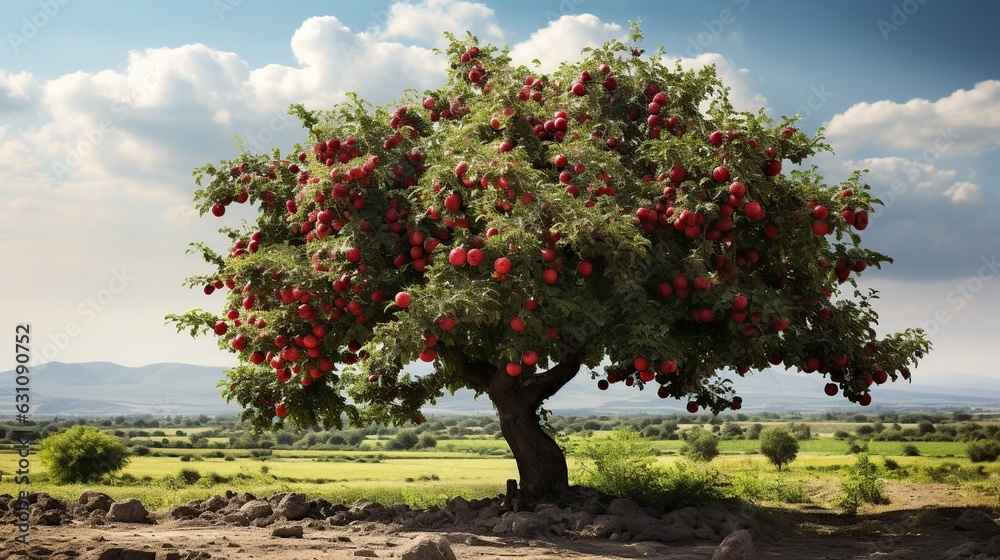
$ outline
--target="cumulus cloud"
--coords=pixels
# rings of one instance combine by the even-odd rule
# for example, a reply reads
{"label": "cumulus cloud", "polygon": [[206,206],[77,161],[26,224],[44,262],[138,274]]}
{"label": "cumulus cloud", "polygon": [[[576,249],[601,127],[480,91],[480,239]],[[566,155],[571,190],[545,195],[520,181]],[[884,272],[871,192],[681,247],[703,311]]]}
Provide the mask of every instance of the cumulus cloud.
{"label": "cumulus cloud", "polygon": [[399,2],[389,6],[386,20],[381,29],[376,31],[380,39],[408,39],[418,41],[428,41],[439,46],[446,44],[445,31],[459,34],[470,31],[482,40],[499,41],[504,37],[503,31],[497,22],[493,9],[484,4],[452,0],[425,0],[415,4]]}
{"label": "cumulus cloud", "polygon": [[33,105],[38,99],[41,88],[36,78],[29,73],[25,72],[10,74],[0,70],[0,115],[22,111]]}
{"label": "cumulus cloud", "polygon": [[531,61],[536,59],[542,64],[536,68],[542,72],[551,72],[557,69],[561,62],[578,59],[583,48],[588,47],[598,47],[612,39],[626,40],[628,34],[621,25],[614,23],[604,23],[598,17],[591,14],[564,15],[531,34],[529,38],[511,48],[510,55],[515,65],[523,65],[533,69],[537,67]]}
{"label": "cumulus cloud", "polygon": [[832,118],[827,125],[827,135],[831,140],[857,144],[859,138],[866,144],[913,152],[941,153],[946,152],[951,156],[974,156],[1000,147],[1000,79],[978,82],[971,90],[960,89],[936,101],[916,98],[902,103],[886,100],[858,103]]}
{"label": "cumulus cloud", "polygon": [[974,202],[980,199],[980,195],[982,189],[980,185],[967,181],[959,181],[950,186],[943,194],[947,197],[954,203],[959,203]]}
{"label": "cumulus cloud", "polygon": [[703,53],[693,58],[680,58],[683,68],[691,70],[697,70],[706,66],[715,65],[716,72],[726,86],[730,87],[729,100],[737,110],[743,110],[755,112],[762,107],[766,107],[767,101],[766,97],[757,91],[754,78],[748,69],[739,67],[732,61],[717,53]]}

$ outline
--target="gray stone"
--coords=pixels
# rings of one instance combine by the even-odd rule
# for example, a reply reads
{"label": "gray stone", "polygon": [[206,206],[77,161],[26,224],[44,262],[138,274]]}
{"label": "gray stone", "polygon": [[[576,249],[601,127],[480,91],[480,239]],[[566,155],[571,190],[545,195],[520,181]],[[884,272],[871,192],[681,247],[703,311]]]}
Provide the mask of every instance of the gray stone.
{"label": "gray stone", "polygon": [[220,496],[213,496],[201,502],[198,507],[205,511],[218,512],[228,505],[228,501]]}
{"label": "gray stone", "polygon": [[61,500],[53,498],[47,494],[39,494],[37,499],[34,504],[35,507],[43,511],[55,510],[62,511],[66,511],[66,504]]}
{"label": "gray stone", "polygon": [[660,522],[660,520],[648,514],[643,508],[626,498],[619,498],[612,501],[608,506],[606,515],[613,515],[621,518],[624,528],[633,534],[637,534],[641,533],[649,526]]}
{"label": "gray stone", "polygon": [[223,517],[222,522],[229,525],[239,526],[244,527],[249,526],[249,520],[244,514],[238,513],[228,514]]}
{"label": "gray stone", "polygon": [[255,499],[247,502],[239,508],[239,513],[243,514],[250,522],[258,519],[265,518],[272,515],[273,511],[269,502],[265,500],[259,500]]}
{"label": "gray stone", "polygon": [[353,552],[353,556],[360,557],[377,558],[378,556],[376,552],[369,549],[357,549]]}
{"label": "gray stone", "polygon": [[412,542],[399,548],[395,553],[402,560],[457,560],[449,542],[444,536],[438,535],[432,536],[423,536]]}
{"label": "gray stone", "polygon": [[498,525],[497,527],[505,526],[509,526],[510,532],[514,535],[524,537],[543,537],[549,535],[549,526],[551,518],[548,516],[531,512],[519,512],[509,514],[509,520],[505,520],[504,525]]}
{"label": "gray stone", "polygon": [[292,525],[290,526],[285,526],[277,527],[272,530],[272,536],[280,538],[303,538],[303,527],[299,525]]}
{"label": "gray stone", "polygon": [[577,512],[565,514],[564,519],[569,530],[576,531],[581,531],[587,526],[592,524],[594,520],[594,516],[584,511],[579,511]]}
{"label": "gray stone", "polygon": [[712,557],[712,560],[754,560],[756,557],[756,552],[751,534],[745,530],[739,530],[731,533],[725,538],[716,550]]}
{"label": "gray stone", "polygon": [[114,501],[109,495],[94,491],[84,491],[81,495],[78,501],[83,504],[88,512],[92,512],[96,510],[101,510],[107,513]]}
{"label": "gray stone", "polygon": [[172,508],[167,512],[167,517],[173,519],[192,519],[200,516],[202,512],[198,509],[194,507],[186,505],[180,505]]}
{"label": "gray stone", "polygon": [[155,552],[130,549],[114,548],[109,548],[103,552],[98,556],[98,560],[156,560],[156,556]]}
{"label": "gray stone", "polygon": [[108,520],[113,522],[134,523],[145,523],[149,522],[149,512],[139,500],[133,498],[112,503],[107,515]]}
{"label": "gray stone", "polygon": [[945,560],[955,560],[969,557],[976,553],[979,545],[974,541],[970,541],[951,548],[944,552],[944,556]]}
{"label": "gray stone", "polygon": [[453,515],[446,510],[430,510],[417,514],[414,519],[414,523],[421,526],[433,528],[439,527],[449,522],[454,520]]}
{"label": "gray stone", "polygon": [[677,545],[690,545],[695,543],[695,539],[694,530],[686,525],[678,524],[657,524],[647,526],[642,532],[636,535],[635,540],[640,541],[654,541],[674,544]]}
{"label": "gray stone", "polygon": [[279,502],[275,512],[277,515],[284,516],[287,520],[296,521],[303,519],[309,515],[310,509],[306,496],[298,493],[291,493],[284,496]]}
{"label": "gray stone", "polygon": [[981,510],[975,509],[969,509],[962,513],[960,517],[954,522],[954,528],[960,530],[969,531],[976,530],[982,527],[997,527],[997,524],[989,514]]}
{"label": "gray stone", "polygon": [[614,515],[603,514],[594,518],[592,523],[583,530],[587,535],[599,537],[607,537],[614,533],[620,533],[624,527],[624,518]]}

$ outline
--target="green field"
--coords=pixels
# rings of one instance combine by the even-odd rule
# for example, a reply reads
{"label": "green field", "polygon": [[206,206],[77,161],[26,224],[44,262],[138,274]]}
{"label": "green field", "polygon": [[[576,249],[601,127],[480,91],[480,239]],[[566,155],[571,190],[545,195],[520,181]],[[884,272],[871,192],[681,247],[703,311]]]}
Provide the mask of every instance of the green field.
{"label": "green field", "polygon": [[[264,459],[249,457],[250,450],[229,449],[222,452],[240,457],[231,461],[203,455],[220,451],[209,449],[157,449],[154,455],[134,457],[114,485],[53,485],[45,482],[45,469],[36,456],[32,458],[33,491],[43,491],[62,498],[76,498],[85,489],[97,489],[118,498],[138,497],[150,507],[161,507],[224,492],[228,489],[262,495],[282,491],[294,491],[347,503],[363,498],[387,503],[398,502],[420,507],[441,504],[458,495],[468,498],[495,496],[503,491],[506,479],[518,477],[516,466],[504,441],[492,438],[439,440],[436,447],[413,451],[382,451],[374,440],[364,442],[365,451],[333,451],[277,449]],[[894,460],[913,481],[962,483],[961,477],[978,469],[965,456],[964,442],[914,442],[921,456],[902,457],[903,442],[868,442],[870,455],[879,463],[884,456]],[[829,437],[816,437],[800,442],[799,456],[781,476],[787,481],[822,495],[822,488],[836,488],[839,469],[854,462],[847,442]],[[777,472],[758,452],[757,440],[724,440],[719,443],[720,455],[709,466],[729,476],[769,477]],[[0,451],[0,493],[14,493],[24,488],[13,483],[18,458],[11,450]],[[686,460],[680,457],[681,440],[648,440],[649,447],[661,464],[667,465]],[[975,478],[988,487],[1000,478],[1000,463],[984,463]],[[178,476],[184,469],[197,471],[201,480],[180,482]],[[562,440],[570,451],[583,440],[577,435]],[[575,462],[571,452],[569,460],[571,470]],[[604,436],[611,432],[599,432],[595,437]]]}

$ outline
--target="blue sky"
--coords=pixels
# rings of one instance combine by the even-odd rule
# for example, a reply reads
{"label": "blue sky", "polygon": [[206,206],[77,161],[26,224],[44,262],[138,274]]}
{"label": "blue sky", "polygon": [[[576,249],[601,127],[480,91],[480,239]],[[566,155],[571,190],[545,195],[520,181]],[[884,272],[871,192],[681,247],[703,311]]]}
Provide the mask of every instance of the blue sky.
{"label": "blue sky", "polygon": [[[77,0],[32,0],[0,3],[0,263],[0,304],[7,322],[32,321],[41,357],[62,361],[109,360],[131,365],[170,361],[226,365],[233,359],[207,339],[190,341],[162,325],[164,314],[219,303],[180,287],[182,278],[204,270],[196,258],[183,254],[189,240],[211,238],[218,222],[193,216],[191,168],[235,155],[234,135],[285,148],[304,137],[282,113],[291,101],[326,108],[353,90],[376,102],[389,102],[405,87],[434,87],[443,77],[443,62],[428,50],[441,42],[441,31],[470,29],[485,41],[510,45],[516,61],[539,58],[548,69],[587,46],[627,35],[628,20],[641,19],[647,53],[659,46],[689,67],[715,63],[738,104],[750,110],[764,105],[772,116],[801,112],[803,130],[824,127],[837,155],[823,155],[814,162],[833,181],[860,167],[870,169],[867,179],[888,204],[866,233],[866,244],[898,259],[893,267],[863,275],[864,284],[883,290],[879,306],[885,331],[924,325],[936,346],[917,374],[938,379],[960,372],[1000,377],[989,352],[998,333],[995,317],[1000,309],[1000,232],[997,149],[1000,145],[1000,73],[993,36],[1000,22],[1000,8],[988,1],[852,0],[834,2],[573,0],[525,1],[394,0],[389,2],[302,1],[286,4],[250,0],[109,2]],[[10,349],[3,349],[0,359],[12,364]]]}

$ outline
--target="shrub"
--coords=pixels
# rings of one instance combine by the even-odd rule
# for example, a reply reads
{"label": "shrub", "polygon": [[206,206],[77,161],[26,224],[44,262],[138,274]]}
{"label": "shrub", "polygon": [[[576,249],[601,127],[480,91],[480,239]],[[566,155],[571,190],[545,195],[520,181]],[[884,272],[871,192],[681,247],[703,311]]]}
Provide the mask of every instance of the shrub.
{"label": "shrub", "polygon": [[419,436],[418,446],[421,448],[429,448],[436,447],[438,442],[434,436],[428,433],[424,433]]}
{"label": "shrub", "polygon": [[839,430],[834,432],[833,436],[835,439],[842,440],[847,439],[851,437],[849,433],[843,430]]}
{"label": "shrub", "polygon": [[414,430],[400,430],[389,444],[389,448],[392,449],[408,450],[416,447],[419,442],[419,438]]}
{"label": "shrub", "polygon": [[192,485],[198,482],[201,478],[201,474],[196,469],[185,468],[180,471],[178,475],[178,479],[183,483],[187,485]]}
{"label": "shrub", "polygon": [[685,443],[681,450],[684,455],[690,459],[697,461],[703,461],[707,462],[712,460],[719,454],[718,447],[719,438],[713,432],[699,428],[694,428],[685,432]]}
{"label": "shrub", "polygon": [[1000,442],[996,441],[976,441],[967,443],[966,452],[971,462],[995,462],[1000,456]]}
{"label": "shrub", "polygon": [[142,446],[136,446],[132,448],[132,453],[136,456],[145,456],[150,455],[151,451],[150,447]]}
{"label": "shrub", "polygon": [[841,493],[837,500],[837,504],[850,514],[856,514],[859,507],[864,503],[881,504],[889,503],[888,497],[885,493],[883,481],[880,477],[878,466],[871,462],[867,453],[862,453],[857,456],[855,464],[847,467],[842,471],[841,482]]}
{"label": "shrub", "polygon": [[577,466],[574,470],[574,477],[578,483],[616,497],[626,497],[649,506],[649,498],[658,491],[659,479],[663,474],[663,468],[657,465],[655,458],[649,454],[648,444],[638,434],[626,429],[614,430],[609,437],[588,439],[576,447]]}
{"label": "shrub", "polygon": [[47,468],[52,481],[59,484],[96,481],[125,467],[129,461],[129,450],[119,438],[92,427],[77,425],[63,432],[46,437],[41,444],[40,460]]}
{"label": "shrub", "polygon": [[730,482],[732,490],[736,497],[750,502],[769,501],[794,504],[808,503],[811,501],[801,481],[789,480],[783,477],[767,477],[748,472],[744,472],[731,477]]}
{"label": "shrub", "polygon": [[758,439],[763,429],[763,425],[759,423],[755,423],[749,426],[748,426],[745,432],[745,438],[749,440],[754,440]]}
{"label": "shrub", "polygon": [[761,432],[760,437],[760,452],[780,471],[784,465],[788,464],[796,458],[799,447],[797,439],[791,432],[786,429],[779,427],[768,427]]}
{"label": "shrub", "polygon": [[228,462],[235,461],[236,459],[236,457],[232,454],[226,454],[224,458],[224,460]]}
{"label": "shrub", "polygon": [[907,444],[902,447],[902,452],[904,456],[915,457],[920,455],[919,449],[915,445],[911,444]]}

